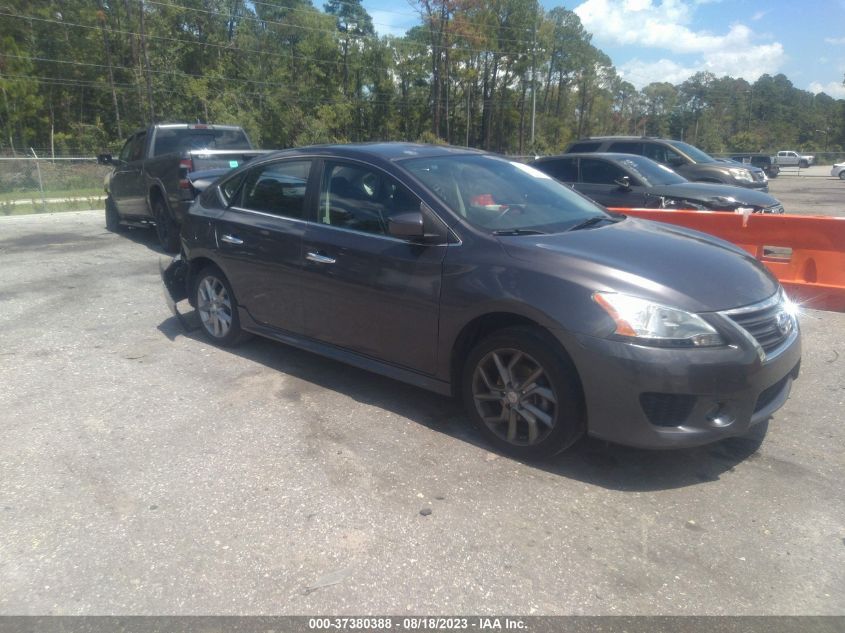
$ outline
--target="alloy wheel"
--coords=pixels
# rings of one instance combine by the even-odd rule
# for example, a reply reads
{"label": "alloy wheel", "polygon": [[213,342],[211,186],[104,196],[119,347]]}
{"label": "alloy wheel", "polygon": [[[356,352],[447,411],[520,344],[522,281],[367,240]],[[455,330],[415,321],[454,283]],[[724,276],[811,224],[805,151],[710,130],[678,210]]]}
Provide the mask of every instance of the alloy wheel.
{"label": "alloy wheel", "polygon": [[472,395],[476,410],[484,423],[495,435],[511,444],[519,446],[531,446],[542,442],[554,429],[557,419],[558,399],[544,368],[537,360],[525,352],[515,349],[496,349],[484,356],[475,368],[472,383]]}
{"label": "alloy wheel", "polygon": [[232,326],[233,313],[231,300],[225,286],[221,280],[210,275],[203,278],[198,286],[197,297],[197,308],[204,328],[213,337],[219,339],[226,337]]}

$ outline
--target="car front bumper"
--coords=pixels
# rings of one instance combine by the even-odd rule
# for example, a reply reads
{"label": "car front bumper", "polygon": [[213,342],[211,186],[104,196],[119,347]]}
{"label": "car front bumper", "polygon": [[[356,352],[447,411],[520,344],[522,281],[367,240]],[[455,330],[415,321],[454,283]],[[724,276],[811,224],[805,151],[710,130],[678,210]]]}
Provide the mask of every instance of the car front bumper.
{"label": "car front bumper", "polygon": [[588,434],[616,443],[645,448],[678,448],[702,445],[728,437],[747,434],[751,426],[767,419],[786,402],[793,382],[799,375],[801,353],[800,332],[796,332],[775,355],[764,360],[758,351],[749,345],[734,345],[705,349],[676,349],[656,348],[582,335],[573,336],[556,333],[578,368],[586,403]]}

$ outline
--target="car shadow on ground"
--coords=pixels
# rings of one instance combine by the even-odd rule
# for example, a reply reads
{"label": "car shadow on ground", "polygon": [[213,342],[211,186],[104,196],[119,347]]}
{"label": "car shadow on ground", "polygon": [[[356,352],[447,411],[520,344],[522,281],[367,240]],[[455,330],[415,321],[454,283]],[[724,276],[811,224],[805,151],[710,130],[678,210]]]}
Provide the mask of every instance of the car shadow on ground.
{"label": "car shadow on ground", "polygon": [[166,253],[159,242],[155,228],[151,226],[147,227],[125,226],[121,226],[117,234],[122,237],[143,246],[156,253],[165,256],[172,257],[172,255]]}
{"label": "car shadow on ground", "polygon": [[[588,437],[584,438],[562,454],[542,462],[525,462],[528,466],[561,476],[617,491],[648,491],[673,489],[717,481],[742,461],[755,459],[769,429],[767,421],[755,426],[748,436],[728,439],[702,447],[661,451],[630,448]],[[360,403],[382,408],[439,432],[487,450],[493,450],[471,424],[458,400],[446,397],[277,342],[257,337],[226,351],[322,388],[342,393]],[[201,332],[195,312],[191,310],[162,322],[157,328],[171,340],[183,336],[207,345]]]}

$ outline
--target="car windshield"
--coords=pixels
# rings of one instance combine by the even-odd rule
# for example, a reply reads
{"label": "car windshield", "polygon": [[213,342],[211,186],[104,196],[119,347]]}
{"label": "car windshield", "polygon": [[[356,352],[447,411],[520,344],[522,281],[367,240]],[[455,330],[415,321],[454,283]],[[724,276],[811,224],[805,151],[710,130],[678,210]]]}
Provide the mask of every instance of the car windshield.
{"label": "car windshield", "polygon": [[515,232],[551,233],[565,231],[592,218],[603,219],[611,217],[598,206],[537,169],[521,163],[489,155],[459,155],[406,159],[401,164],[438,196],[443,203],[474,226],[496,233]]}
{"label": "car windshield", "polygon": [[717,162],[714,158],[697,148],[681,141],[674,141],[669,141],[670,145],[681,151],[691,158],[697,163],[712,163]]}
{"label": "car windshield", "polygon": [[620,165],[637,175],[644,183],[650,186],[681,184],[688,181],[668,167],[646,158],[639,156],[632,155],[619,159]]}

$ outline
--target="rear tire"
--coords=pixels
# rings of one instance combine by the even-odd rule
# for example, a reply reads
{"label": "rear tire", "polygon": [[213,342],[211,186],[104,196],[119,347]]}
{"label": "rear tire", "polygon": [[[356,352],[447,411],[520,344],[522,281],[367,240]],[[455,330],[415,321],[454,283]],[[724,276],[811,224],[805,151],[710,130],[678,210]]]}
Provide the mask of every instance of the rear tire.
{"label": "rear tire", "polygon": [[107,196],[105,203],[105,225],[107,230],[111,232],[118,232],[122,229],[120,216],[115,203],[111,196]]}
{"label": "rear tire", "polygon": [[229,283],[222,271],[215,266],[207,266],[196,275],[192,289],[192,298],[200,319],[201,328],[206,338],[216,345],[227,347],[236,345],[246,338],[245,333],[241,330],[236,299]]}
{"label": "rear tire", "polygon": [[152,209],[155,222],[155,229],[159,242],[164,250],[168,253],[176,253],[179,249],[179,228],[161,198],[157,196],[152,200],[153,209]]}
{"label": "rear tire", "polygon": [[583,398],[577,373],[571,361],[548,334],[539,328],[525,327],[511,327],[492,333],[475,346],[466,360],[461,383],[462,398],[469,417],[489,442],[499,450],[522,459],[539,459],[552,456],[568,448],[584,434],[586,426]]}
{"label": "rear tire", "polygon": [[838,176],[840,180],[845,180],[845,170],[843,170],[839,172],[839,176]]}

